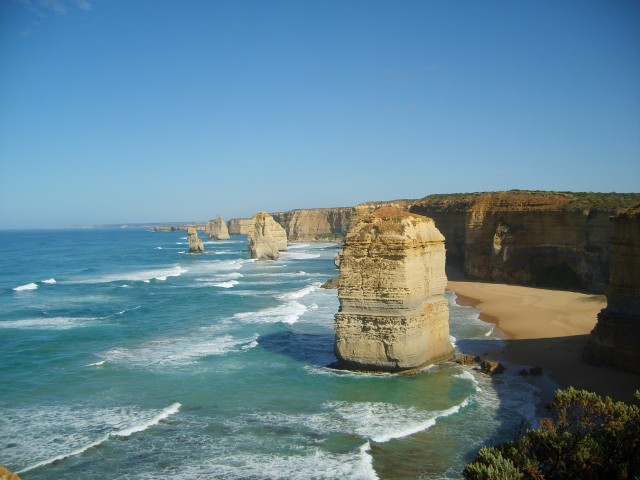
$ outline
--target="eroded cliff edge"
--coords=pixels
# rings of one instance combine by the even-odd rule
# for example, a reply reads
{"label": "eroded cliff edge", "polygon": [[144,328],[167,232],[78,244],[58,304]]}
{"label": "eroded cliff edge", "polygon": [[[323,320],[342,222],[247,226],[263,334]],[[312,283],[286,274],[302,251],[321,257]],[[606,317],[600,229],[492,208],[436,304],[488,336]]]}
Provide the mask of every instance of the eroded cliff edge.
{"label": "eroded cliff edge", "polygon": [[589,363],[610,365],[622,369],[640,373],[640,204],[639,204],[612,217],[611,222],[614,226],[609,284],[607,288],[607,307],[598,314],[598,320],[584,353],[584,357]]}
{"label": "eroded cliff edge", "polygon": [[377,210],[365,217],[348,232],[343,251],[340,255],[340,273],[338,283],[339,312],[335,316],[335,352],[340,367],[356,370],[373,371],[399,371],[413,369],[429,364],[451,359],[454,351],[449,338],[449,320],[448,303],[443,294],[446,287],[444,238],[430,219],[395,208],[386,207]]}
{"label": "eroded cliff edge", "polygon": [[313,209],[301,209],[272,213],[274,219],[285,228],[289,241],[331,241],[342,240],[352,226],[365,216],[378,208],[387,206],[396,208],[407,209],[412,201],[408,200],[395,200],[391,201],[362,203],[352,207],[323,208]]}
{"label": "eroded cliff edge", "polygon": [[413,203],[409,211],[433,218],[446,239],[448,261],[464,270],[465,274],[471,278],[515,284],[540,286],[602,293],[608,280],[611,251],[610,246],[614,230],[609,218],[623,208],[640,200],[640,194],[607,194],[552,192],[509,191],[485,193],[431,195]]}

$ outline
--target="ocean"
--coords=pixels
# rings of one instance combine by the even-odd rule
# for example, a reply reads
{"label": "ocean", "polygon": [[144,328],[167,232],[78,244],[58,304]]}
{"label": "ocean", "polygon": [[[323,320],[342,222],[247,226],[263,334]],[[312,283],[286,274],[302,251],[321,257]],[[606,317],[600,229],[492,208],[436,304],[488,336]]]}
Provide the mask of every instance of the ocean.
{"label": "ocean", "polygon": [[[432,366],[413,376],[349,373],[326,368],[333,360],[333,318],[338,308],[337,291],[319,288],[322,283],[338,274],[333,261],[340,247],[326,243],[292,243],[278,262],[256,262],[248,258],[245,236],[234,236],[228,241],[204,241],[206,254],[189,256],[185,232],[154,232],[142,229],[93,229],[0,231],[0,369],[0,462],[25,479],[348,479],[457,478],[481,445],[509,439],[523,419],[534,423],[541,390],[517,373],[491,377],[454,363]],[[499,351],[503,344],[492,325],[480,321],[477,308],[457,306],[455,294],[449,292],[451,335],[458,351],[479,354]]]}

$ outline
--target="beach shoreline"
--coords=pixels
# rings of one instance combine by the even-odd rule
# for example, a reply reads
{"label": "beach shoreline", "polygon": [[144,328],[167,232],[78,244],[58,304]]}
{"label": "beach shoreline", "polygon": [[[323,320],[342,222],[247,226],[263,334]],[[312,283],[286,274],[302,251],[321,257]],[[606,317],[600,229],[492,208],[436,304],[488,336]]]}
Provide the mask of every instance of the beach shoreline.
{"label": "beach shoreline", "polygon": [[[590,365],[582,362],[582,353],[597,319],[597,313],[607,305],[604,296],[520,286],[469,281],[455,274],[449,276],[448,289],[457,295],[456,303],[463,306],[470,306],[480,310],[480,320],[495,324],[505,343],[503,349],[492,357],[508,364],[541,367],[545,375],[561,388],[573,387],[596,392],[602,396],[609,396],[616,400],[631,401],[635,390],[640,389],[640,375],[607,367]],[[548,384],[542,391],[542,400],[546,403],[552,399],[554,388]]]}

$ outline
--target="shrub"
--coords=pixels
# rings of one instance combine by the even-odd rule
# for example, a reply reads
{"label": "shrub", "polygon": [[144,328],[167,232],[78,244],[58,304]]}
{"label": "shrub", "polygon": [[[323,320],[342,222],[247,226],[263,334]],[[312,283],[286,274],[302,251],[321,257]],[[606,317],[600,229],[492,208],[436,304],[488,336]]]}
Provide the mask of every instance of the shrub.
{"label": "shrub", "polygon": [[464,478],[470,480],[506,479],[573,479],[580,478],[627,479],[640,477],[640,391],[636,392],[633,403],[615,402],[608,397],[603,399],[594,393],[570,388],[556,392],[553,401],[547,406],[550,416],[541,421],[538,429],[529,429],[513,441],[494,446],[481,448],[474,461],[466,466],[463,472]]}

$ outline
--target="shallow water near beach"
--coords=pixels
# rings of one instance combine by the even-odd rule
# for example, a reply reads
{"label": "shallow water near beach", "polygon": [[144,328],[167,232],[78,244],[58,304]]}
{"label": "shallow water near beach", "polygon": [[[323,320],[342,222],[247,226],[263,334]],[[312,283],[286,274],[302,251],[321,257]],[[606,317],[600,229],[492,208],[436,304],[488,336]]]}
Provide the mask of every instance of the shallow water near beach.
{"label": "shallow water near beach", "polygon": [[[152,232],[140,229],[0,231],[0,319],[2,382],[0,393],[0,462],[26,479],[80,478],[85,479],[290,479],[461,478],[462,469],[483,443],[509,439],[522,418],[533,419],[540,392],[517,374],[491,378],[452,363],[432,367],[412,376],[358,374],[331,370],[325,366],[333,362],[333,316],[338,308],[337,291],[319,288],[322,283],[338,274],[332,261],[339,250],[333,243],[293,244],[278,262],[255,262],[247,258],[245,236],[233,236],[230,241],[205,242],[205,255],[188,255],[185,232]],[[479,320],[476,308],[456,306],[454,293],[447,293],[451,308],[451,332],[458,350],[478,354],[495,352],[502,347],[491,326]]]}

